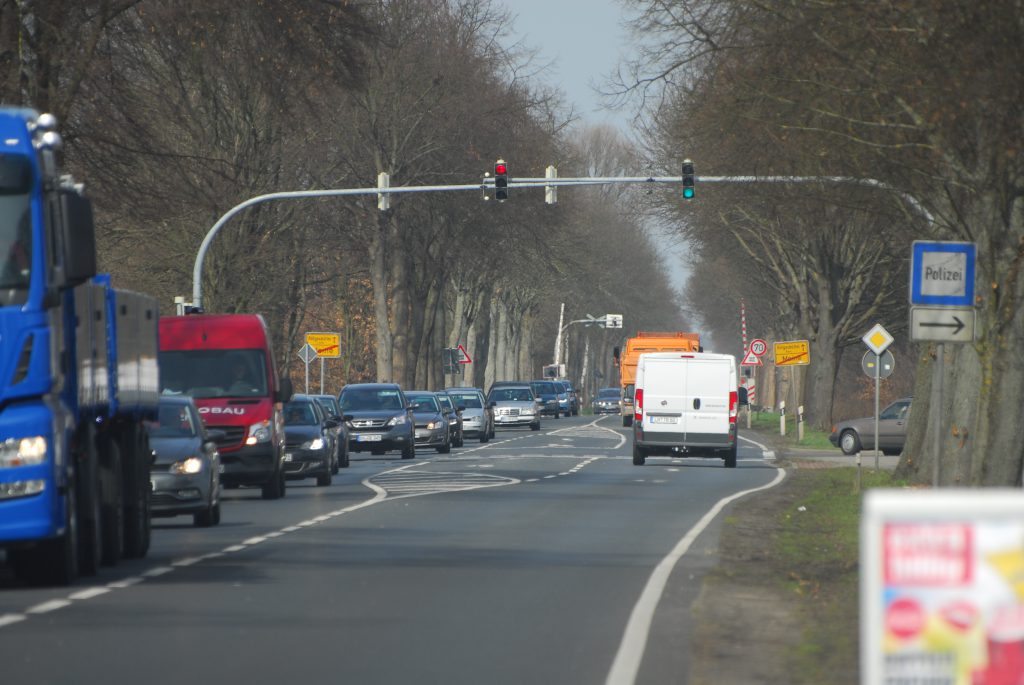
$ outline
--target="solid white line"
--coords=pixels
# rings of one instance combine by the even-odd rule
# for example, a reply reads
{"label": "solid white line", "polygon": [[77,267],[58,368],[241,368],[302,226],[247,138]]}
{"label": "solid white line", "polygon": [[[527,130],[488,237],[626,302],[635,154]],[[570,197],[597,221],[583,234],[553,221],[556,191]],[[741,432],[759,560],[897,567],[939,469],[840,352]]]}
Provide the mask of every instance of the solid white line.
{"label": "solid white line", "polygon": [[767,446],[746,437],[739,435],[740,439],[753,444],[762,450],[763,458],[765,460],[775,460],[775,453]]}
{"label": "solid white line", "polygon": [[87,588],[69,595],[67,599],[76,600],[85,600],[108,593],[111,589],[108,587],[93,587],[91,588]]}
{"label": "solid white line", "polygon": [[0,628],[9,625],[23,621],[27,618],[25,615],[19,614],[5,614],[0,616]]}
{"label": "solid white line", "polygon": [[615,658],[606,680],[606,685],[632,685],[635,681],[646,646],[651,625],[657,607],[673,569],[679,560],[688,550],[694,541],[722,510],[727,505],[740,497],[776,486],[784,479],[786,472],[782,469],[777,469],[776,477],[768,484],[736,493],[720,500],[686,534],[663,560],[656,566],[632,611]]}
{"label": "solid white line", "polygon": [[25,610],[25,614],[41,614],[46,613],[66,607],[72,604],[71,600],[61,599],[54,599],[36,605]]}

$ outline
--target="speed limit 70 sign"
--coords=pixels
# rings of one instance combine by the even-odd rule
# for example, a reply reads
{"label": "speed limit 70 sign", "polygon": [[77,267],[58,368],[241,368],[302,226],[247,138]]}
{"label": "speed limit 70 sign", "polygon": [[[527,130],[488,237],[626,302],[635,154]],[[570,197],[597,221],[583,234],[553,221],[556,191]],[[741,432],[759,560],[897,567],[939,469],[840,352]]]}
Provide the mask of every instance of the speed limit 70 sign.
{"label": "speed limit 70 sign", "polygon": [[759,357],[765,354],[767,350],[767,344],[765,340],[761,339],[755,339],[750,343],[749,350],[755,356]]}

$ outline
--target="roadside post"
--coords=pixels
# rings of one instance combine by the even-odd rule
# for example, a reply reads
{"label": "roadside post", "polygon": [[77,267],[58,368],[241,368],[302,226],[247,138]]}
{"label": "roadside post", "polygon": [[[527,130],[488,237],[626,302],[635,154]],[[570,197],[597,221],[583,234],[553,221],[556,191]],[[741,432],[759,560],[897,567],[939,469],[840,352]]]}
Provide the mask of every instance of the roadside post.
{"label": "roadside post", "polygon": [[893,336],[880,324],[875,324],[861,339],[874,355],[874,371],[872,375],[875,381],[874,412],[874,425],[875,471],[879,470],[880,449],[879,442],[879,423],[880,401],[881,357],[894,340]]}
{"label": "roadside post", "polygon": [[298,355],[304,363],[305,371],[305,386],[304,393],[308,394],[309,390],[309,365],[317,356],[315,349],[307,342],[302,346],[298,352]]}
{"label": "roadside post", "polygon": [[798,443],[802,442],[804,437],[804,406],[800,404],[797,408],[796,420],[797,422],[797,439]]}
{"label": "roadside post", "polygon": [[944,370],[944,343],[973,343],[975,336],[976,313],[974,307],[976,259],[976,243],[949,241],[914,241],[912,245],[910,290],[911,320],[911,340],[916,342],[931,341],[936,342],[936,360],[933,381],[931,409],[935,418],[933,434],[934,444],[933,487],[938,487],[940,477],[941,433],[940,429]]}
{"label": "roadside post", "polygon": [[[306,332],[305,337],[306,343],[314,349],[316,356],[320,358],[320,394],[325,394],[325,359],[330,358],[340,358],[341,354],[340,340],[341,336],[340,333],[326,332]],[[307,376],[308,374],[308,363],[307,365]]]}
{"label": "roadside post", "polygon": [[780,421],[780,434],[783,438],[786,433],[785,403],[782,399],[779,403]]}

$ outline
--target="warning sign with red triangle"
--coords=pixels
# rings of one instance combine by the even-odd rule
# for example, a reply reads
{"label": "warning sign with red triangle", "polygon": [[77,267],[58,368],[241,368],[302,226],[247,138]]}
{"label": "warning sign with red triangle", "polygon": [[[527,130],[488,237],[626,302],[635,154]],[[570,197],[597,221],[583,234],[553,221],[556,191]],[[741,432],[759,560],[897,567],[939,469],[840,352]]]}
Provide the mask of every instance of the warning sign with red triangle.
{"label": "warning sign with red triangle", "polygon": [[751,351],[748,351],[744,357],[741,363],[742,366],[763,366],[761,359]]}
{"label": "warning sign with red triangle", "polygon": [[462,344],[459,344],[457,349],[460,355],[458,362],[460,364],[468,364],[472,363],[472,360],[468,354],[468,353]]}

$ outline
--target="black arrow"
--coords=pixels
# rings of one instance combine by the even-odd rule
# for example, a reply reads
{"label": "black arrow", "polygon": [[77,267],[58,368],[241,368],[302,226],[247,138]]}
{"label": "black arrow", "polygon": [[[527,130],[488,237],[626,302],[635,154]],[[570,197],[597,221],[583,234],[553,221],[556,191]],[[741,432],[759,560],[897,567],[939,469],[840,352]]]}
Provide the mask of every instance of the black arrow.
{"label": "black arrow", "polygon": [[953,315],[953,318],[956,323],[921,323],[920,327],[944,327],[955,328],[953,335],[958,334],[963,329],[965,325],[957,316]]}

